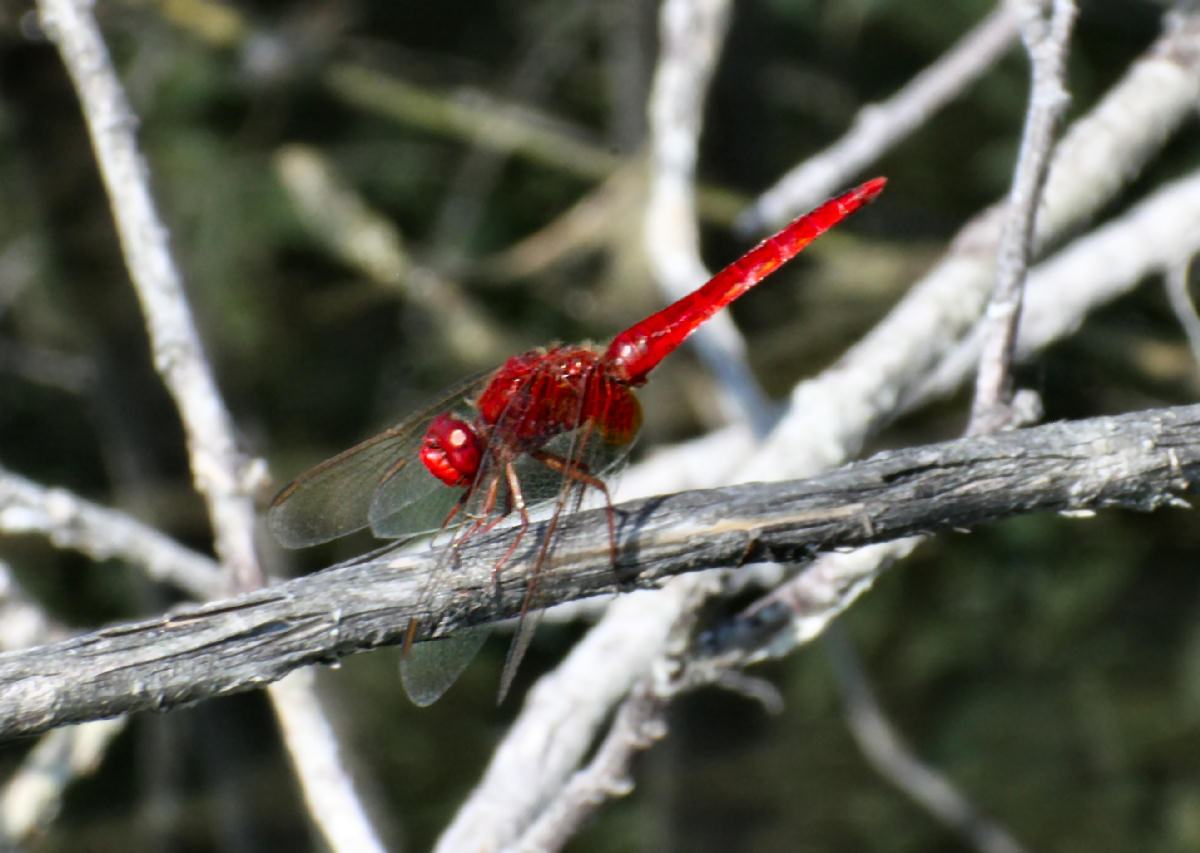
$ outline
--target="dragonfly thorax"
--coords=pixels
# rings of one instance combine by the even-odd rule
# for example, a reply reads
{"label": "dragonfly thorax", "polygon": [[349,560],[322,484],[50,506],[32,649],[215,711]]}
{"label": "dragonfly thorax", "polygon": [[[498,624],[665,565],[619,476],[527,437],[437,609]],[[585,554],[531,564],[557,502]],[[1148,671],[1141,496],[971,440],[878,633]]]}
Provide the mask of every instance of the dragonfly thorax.
{"label": "dragonfly thorax", "polygon": [[631,440],[640,425],[640,408],[629,387],[610,377],[601,368],[601,357],[595,348],[587,345],[561,345],[545,350],[533,350],[513,357],[497,370],[477,401],[477,408],[482,426],[492,435],[492,443],[503,442],[514,452],[525,452],[539,447],[552,438],[591,423],[608,442],[621,443]]}

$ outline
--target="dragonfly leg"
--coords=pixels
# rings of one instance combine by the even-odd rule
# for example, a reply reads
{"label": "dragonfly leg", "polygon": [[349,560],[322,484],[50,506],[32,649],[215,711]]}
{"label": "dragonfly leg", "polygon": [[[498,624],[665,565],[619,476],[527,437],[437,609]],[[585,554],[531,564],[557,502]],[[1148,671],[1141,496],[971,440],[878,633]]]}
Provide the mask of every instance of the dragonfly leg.
{"label": "dragonfly leg", "polygon": [[498,519],[491,519],[495,507],[499,491],[499,477],[493,474],[489,481],[480,512],[471,528],[457,541],[461,542],[474,535],[486,532],[497,523]]}
{"label": "dragonfly leg", "polygon": [[[592,474],[584,463],[568,459],[543,449],[531,451],[531,456],[554,470],[579,483],[596,489],[604,495],[610,546],[610,560],[615,576],[616,566],[615,514],[609,490],[604,482]],[[618,575],[617,580],[619,587],[620,579]]]}
{"label": "dragonfly leg", "polygon": [[[550,545],[565,504],[559,501],[548,521],[544,538],[531,568],[516,627],[502,671],[498,701],[502,702],[510,688],[518,667],[528,648],[538,621],[535,615],[530,614],[539,575],[548,557]],[[528,528],[529,522],[523,494],[514,468],[509,464],[507,470],[511,492],[522,519],[522,530],[504,557],[504,562],[509,558]]]}
{"label": "dragonfly leg", "polygon": [[530,523],[522,489],[514,466],[510,462],[505,464],[505,475],[509,487],[508,496],[509,506],[505,516],[515,508],[520,517],[520,530],[505,553],[493,568],[493,584],[498,583],[498,575],[502,568],[512,557],[529,527]]}
{"label": "dragonfly leg", "polygon": [[[482,516],[475,517],[470,526],[453,537],[447,548],[453,551],[464,541],[478,532],[491,513],[496,503],[499,486],[499,477],[492,477],[484,496]],[[476,490],[473,486],[465,489],[459,499],[443,521],[438,534],[447,529],[455,517],[461,512],[465,513],[465,507]],[[418,617],[413,617],[409,623],[401,653],[402,659],[406,659],[414,640],[419,621]]]}
{"label": "dragonfly leg", "polygon": [[[505,501],[503,510],[493,514],[491,509],[494,509],[495,497],[492,501],[492,506],[481,518],[486,519],[490,518],[485,525],[475,532],[480,533],[485,533],[489,532],[502,520],[512,513],[514,506],[511,491],[505,494]],[[499,478],[493,481],[498,484]]]}

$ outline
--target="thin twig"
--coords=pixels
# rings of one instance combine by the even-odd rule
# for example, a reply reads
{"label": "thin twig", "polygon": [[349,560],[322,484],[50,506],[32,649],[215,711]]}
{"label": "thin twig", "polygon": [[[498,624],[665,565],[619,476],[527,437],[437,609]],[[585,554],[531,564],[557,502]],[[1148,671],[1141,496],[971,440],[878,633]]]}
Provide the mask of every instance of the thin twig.
{"label": "thin twig", "polygon": [[604,48],[604,67],[609,120],[608,136],[610,145],[619,151],[632,152],[644,141],[646,121],[644,109],[650,77],[649,53],[646,48],[653,36],[648,32],[650,17],[646,12],[651,6],[649,0],[615,0],[597,5],[595,10]]}
{"label": "thin twig", "polygon": [[[132,281],[141,304],[153,351],[153,360],[182,418],[194,483],[207,502],[217,555],[228,574],[227,587],[244,590],[258,587],[266,580],[255,552],[253,482],[263,474],[262,466],[249,463],[238,449],[233,424],[221,398],[198,337],[167,240],[167,231],[155,208],[134,131],[136,123],[90,8],[72,0],[40,0],[39,8],[44,28],[56,45],[79,96]],[[291,721],[282,729],[311,813],[334,850],[362,850],[363,839],[371,839],[378,848],[377,835],[360,810],[331,823],[321,801],[358,799],[345,774],[304,774],[306,770],[325,768],[338,751],[330,727],[313,725],[315,698],[305,705],[294,702],[295,688],[269,691],[278,715]]]}
{"label": "thin twig", "polygon": [[844,136],[822,151],[806,159],[783,176],[738,217],[736,228],[745,235],[778,227],[828,197],[839,188],[852,182],[856,175],[915,130],[921,127],[941,108],[960,95],[1009,50],[1020,29],[1012,0],[1001,0],[997,8],[937,60],[885,101],[863,107]]}
{"label": "thin twig", "polygon": [[876,698],[845,631],[835,623],[824,634],[824,644],[830,655],[833,670],[845,702],[848,724],[862,750],[869,755],[873,766],[924,809],[982,853],[1019,853],[1024,849],[1004,828],[983,814],[940,773],[919,761],[890,724]]}
{"label": "thin twig", "polygon": [[39,7],[46,32],[57,46],[79,96],[132,281],[141,304],[153,350],[153,360],[180,413],[187,438],[194,482],[206,501],[213,526],[216,552],[222,564],[231,570],[240,589],[254,588],[263,582],[254,547],[254,506],[247,488],[247,462],[235,444],[233,423],[222,403],[183,295],[182,281],[169,250],[167,230],[156,210],[146,178],[146,165],[139,152],[134,131],[137,123],[114,71],[98,27],[88,8],[74,0],[40,0]]}
{"label": "thin twig", "polygon": [[[489,140],[493,135],[485,119],[480,133],[458,164],[441,199],[428,242],[432,245],[436,258],[460,256],[474,230],[483,210],[485,200],[492,194],[504,165],[511,157],[513,151]],[[544,19],[535,43],[524,46],[516,66],[497,86],[512,104],[533,105],[539,103],[558,81],[563,72],[587,48],[587,35],[584,25],[589,22],[591,4],[577,0],[559,4],[556,14]],[[505,123],[518,116],[500,114],[500,120]]]}
{"label": "thin twig", "polygon": [[475,272],[497,283],[535,276],[565,258],[601,248],[610,248],[614,262],[624,268],[636,267],[641,263],[640,254],[629,250],[642,233],[636,220],[643,208],[645,178],[643,164],[634,162],[616,171],[569,208],[537,230],[499,252],[483,259],[476,265]]}
{"label": "thin twig", "polygon": [[603,147],[588,143],[561,122],[498,100],[484,92],[463,89],[449,96],[355,63],[344,62],[331,65],[322,76],[322,81],[333,94],[347,103],[434,133],[456,136],[473,144],[519,154],[530,161],[562,170],[586,179],[601,180],[621,165],[621,159]]}
{"label": "thin twig", "polygon": [[997,251],[996,284],[986,311],[986,324],[969,430],[976,433],[993,431],[1009,421],[1008,400],[1011,390],[1011,367],[1020,317],[1025,278],[1033,253],[1036,216],[1048,173],[1057,129],[1070,100],[1065,85],[1065,68],[1070,36],[1077,10],[1074,0],[1054,0],[1049,20],[1042,13],[1042,0],[1026,0],[1022,13],[1022,38],[1031,59],[1032,85],[1019,154]]}
{"label": "thin twig", "polygon": [[826,553],[818,556],[794,578],[757,600],[736,617],[705,637],[701,644],[714,660],[713,664],[729,668],[745,666],[768,657],[781,657],[816,639],[844,612],[869,590],[883,571],[910,553],[924,538],[916,536],[866,546],[847,553]]}
{"label": "thin twig", "polygon": [[58,547],[76,550],[100,561],[116,557],[141,567],[151,579],[175,585],[202,600],[221,595],[223,585],[218,565],[209,558],[185,548],[169,537],[121,512],[93,504],[64,489],[48,489],[0,467],[0,534],[38,533],[44,535]]}
{"label": "thin twig", "polygon": [[315,148],[292,143],[279,149],[272,158],[275,171],[292,202],[299,218],[312,235],[337,257],[357,270],[369,280],[402,294],[407,303],[423,308],[434,323],[440,340],[464,363],[479,368],[491,365],[517,349],[516,344],[498,331],[457,283],[418,263],[409,254],[397,226],[370,205],[338,175],[330,162]]}
{"label": "thin twig", "polygon": [[[1017,360],[1030,358],[1053,343],[1075,332],[1092,310],[1123,296],[1151,275],[1168,275],[1177,268],[1179,255],[1200,252],[1200,170],[1162,186],[1119,217],[1076,240],[1034,268],[1026,282],[1024,304],[1016,350]],[[900,411],[908,411],[928,401],[951,394],[962,384],[978,362],[983,329],[979,328],[948,352],[936,369],[900,403]]]}

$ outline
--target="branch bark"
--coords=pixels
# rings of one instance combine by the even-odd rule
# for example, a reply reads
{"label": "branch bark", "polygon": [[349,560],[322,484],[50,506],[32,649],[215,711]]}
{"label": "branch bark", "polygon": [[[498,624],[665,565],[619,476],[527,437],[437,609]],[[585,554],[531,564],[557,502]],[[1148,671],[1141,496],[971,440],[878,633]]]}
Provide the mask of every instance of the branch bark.
{"label": "branch bark", "polygon": [[[1014,515],[1042,511],[1072,512],[1117,507],[1149,511],[1174,503],[1200,474],[1200,405],[1058,424],[884,453],[806,481],[742,486],[647,499],[619,505],[617,574],[624,584],[649,585],[674,574],[765,561],[796,561],[822,551],[853,547],[929,531],[965,528]],[[439,552],[378,552],[303,578],[143,622],[120,625],[58,643],[0,656],[0,738],[31,734],[57,726],[137,710],[160,709],[265,685],[298,667],[401,641],[410,618],[423,619],[419,639],[444,636],[461,626],[511,618],[519,612],[535,544],[506,567],[497,589],[491,589],[491,571],[513,533],[501,531],[460,549],[459,584],[445,598],[420,605],[430,573],[446,567]],[[561,527],[551,566],[541,569],[543,602],[552,604],[612,591],[604,512],[594,510]]]}
{"label": "branch bark", "polygon": [[969,432],[989,432],[1013,424],[1011,368],[1021,313],[1025,283],[1033,252],[1035,220],[1050,165],[1051,151],[1061,119],[1071,99],[1065,86],[1065,69],[1070,37],[1077,10],[1073,0],[1055,0],[1052,10],[1042,11],[1037,0],[1030,0],[1023,11],[1022,32],[1032,69],[1032,85],[1019,155],[997,250],[996,283],[987,308],[982,348]]}

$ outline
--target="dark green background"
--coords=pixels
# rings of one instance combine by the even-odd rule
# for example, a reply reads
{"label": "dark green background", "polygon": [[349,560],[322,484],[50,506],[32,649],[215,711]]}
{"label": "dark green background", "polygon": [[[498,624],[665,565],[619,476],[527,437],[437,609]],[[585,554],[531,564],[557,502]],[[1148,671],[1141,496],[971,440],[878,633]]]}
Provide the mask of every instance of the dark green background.
{"label": "dark green background", "polygon": [[[140,137],[207,350],[247,448],[268,458],[278,481],[363,437],[482,364],[462,363],[442,342],[430,317],[331,257],[302,227],[272,172],[271,157],[286,142],[312,144],[404,235],[413,257],[453,278],[497,329],[520,345],[608,337],[656,305],[650,279],[630,280],[620,251],[580,254],[520,281],[496,281],[482,261],[553,220],[596,186],[594,178],[511,157],[464,173],[471,148],[456,136],[417,128],[348,103],[326,84],[331,65],[353,61],[448,96],[463,87],[519,102],[567,123],[582,140],[625,159],[641,150],[647,77],[654,61],[656,7],[646,2],[440,2],[241,5],[251,37],[217,45],[151,3],[99,3],[100,20],[142,126]],[[883,703],[910,744],[1031,849],[1180,851],[1200,848],[1200,538],[1194,512],[1166,511],[1152,517],[1107,513],[1098,522],[1035,516],[933,541],[887,575],[844,620]],[[26,5],[0,2],[0,465],[130,512],[200,549],[210,541],[201,501],[191,492],[179,421],[156,376],[73,93],[51,45],[38,39]],[[709,689],[673,707],[669,736],[639,762],[632,796],[603,808],[573,850],[961,850],[961,843],[869,769],[851,741],[821,644],[754,672],[779,686],[787,709],[774,717],[747,700]],[[1024,110],[1027,66],[1018,51],[870,170],[891,176],[888,193],[868,214],[735,306],[759,378],[774,395],[826,365],[885,313],[968,216],[1006,192]],[[737,4],[709,102],[699,168],[706,184],[749,196],[841,134],[861,104],[887,97],[991,9],[988,3],[773,2]],[[33,848],[40,851],[318,849],[263,697],[254,694],[133,721],[94,776],[72,788],[63,814]],[[321,675],[373,806],[393,842],[424,850],[477,778],[531,680],[558,660],[582,628],[543,626],[506,705],[493,707],[504,642],[496,639],[442,702],[420,711],[404,700],[391,650],[357,656]],[[1157,282],[1149,282],[1022,371],[1020,381],[1040,392],[1052,420],[1194,401],[1198,374]],[[97,565],[31,537],[6,538],[0,551],[55,617],[77,629],[160,611],[179,596],[115,561]],[[1069,69],[1074,115],[1088,108],[1157,35],[1160,6],[1115,0],[1084,4]],[[673,357],[642,393],[648,422],[638,448],[697,434],[709,420],[706,378],[689,351]],[[964,427],[965,396],[898,422],[878,442],[893,446],[950,437]],[[1113,209],[1197,163],[1194,122]],[[749,242],[708,221],[703,252],[712,267],[734,258]],[[340,553],[332,548],[287,557],[292,571],[314,570]],[[637,59],[613,89],[614,42]],[[0,767],[14,767],[30,744],[0,749]],[[270,70],[252,58],[273,47],[283,52]]]}

